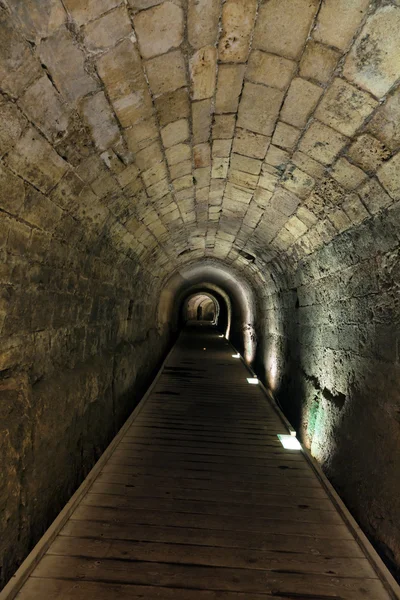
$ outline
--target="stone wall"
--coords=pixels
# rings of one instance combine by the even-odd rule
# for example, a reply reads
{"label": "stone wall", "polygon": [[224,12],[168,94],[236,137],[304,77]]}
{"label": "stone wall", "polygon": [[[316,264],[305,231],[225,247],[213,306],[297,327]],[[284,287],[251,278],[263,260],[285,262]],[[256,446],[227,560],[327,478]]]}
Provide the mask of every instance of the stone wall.
{"label": "stone wall", "polygon": [[[0,583],[4,584],[64,505],[130,413],[166,350],[166,339],[160,339],[155,327],[156,319],[151,276],[125,256],[121,256],[103,237],[93,241],[76,223],[73,229],[68,229],[68,220],[55,205],[52,220],[50,210],[42,213],[40,205],[32,206],[29,199],[38,192],[26,184],[25,199],[18,196],[23,207],[23,219],[1,213],[2,248],[0,326]],[[47,209],[50,202],[43,196]]]}
{"label": "stone wall", "polygon": [[266,338],[260,350],[265,367],[264,375],[290,420],[364,530],[396,574],[400,575],[400,485],[398,467],[400,463],[400,248],[400,210],[398,206],[374,219],[365,220],[357,229],[345,232],[328,245],[302,261],[289,285],[267,299],[264,325]]}

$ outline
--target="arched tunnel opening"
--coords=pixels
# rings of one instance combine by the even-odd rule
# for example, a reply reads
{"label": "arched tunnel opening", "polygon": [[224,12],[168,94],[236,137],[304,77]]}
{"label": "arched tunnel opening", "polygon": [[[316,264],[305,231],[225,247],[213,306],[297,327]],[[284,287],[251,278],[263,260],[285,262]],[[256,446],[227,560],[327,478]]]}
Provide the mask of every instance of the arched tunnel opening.
{"label": "arched tunnel opening", "polygon": [[[281,597],[359,599],[377,578],[387,582],[367,596],[374,599],[400,598],[394,579],[400,581],[400,0],[0,0],[0,600],[71,599],[62,582],[65,572],[30,579],[19,597],[14,574],[87,477],[106,504],[101,482],[91,480],[91,471],[113,440],[138,445],[134,475],[147,477],[141,498],[173,478],[174,466],[159,459],[157,478],[139,471],[153,468],[152,442],[116,438],[148,395],[151,395],[154,447],[175,415],[184,442],[183,423],[208,458],[203,469],[210,476],[225,461],[226,472],[241,464],[243,480],[232,495],[261,518],[257,502],[263,493],[264,507],[273,505],[282,522],[295,523],[284,532],[269,530],[249,552],[247,563],[199,550],[200,567],[253,569],[245,588],[220,588],[215,574],[213,593],[265,593],[253,586],[257,564],[276,564],[251,552],[277,551],[290,534],[297,556],[304,547],[308,560],[276,566],[278,583],[266,593]],[[257,445],[265,433],[269,447],[279,443],[266,431],[279,412],[335,498],[329,508],[317,508],[310,529],[297,532],[298,514],[327,504],[324,494],[312,490],[299,502],[292,501],[285,486],[301,490],[307,485],[285,483],[272,502],[265,488],[250,491],[264,466],[260,448],[244,450],[241,444]],[[324,537],[325,519],[344,503],[350,515],[348,555],[336,546],[336,531]],[[121,473],[109,475],[126,508],[140,486],[117,478],[133,465],[120,463]],[[307,589],[285,588],[291,572],[304,574],[304,564],[315,571],[307,574]],[[59,549],[93,537],[90,519],[82,519],[87,534],[68,535]],[[153,509],[151,526],[163,528],[151,542],[168,544],[169,531]],[[199,488],[208,511],[212,490],[196,484],[196,476],[184,478],[193,496]],[[209,534],[218,548],[236,548],[244,539]],[[165,570],[161,598],[181,598]],[[170,395],[147,392],[162,365],[162,389]],[[124,559],[121,539],[108,551],[117,553],[110,576]],[[372,545],[368,557],[357,553],[364,535]],[[151,594],[138,573],[134,594]],[[240,401],[252,397],[253,423]],[[212,404],[218,402],[211,382],[216,382],[221,401],[221,416]],[[275,414],[262,412],[261,389]],[[173,554],[177,571],[190,554]],[[336,576],[344,586],[333,591],[326,582]],[[218,454],[219,434],[232,452]],[[336,561],[331,574],[317,557]],[[87,581],[76,598],[91,598]],[[182,414],[181,394],[188,393],[187,414]],[[248,392],[246,379],[255,380],[259,390]],[[210,531],[220,530],[210,509]],[[196,501],[186,489],[182,503]],[[104,597],[128,591],[112,588]]]}

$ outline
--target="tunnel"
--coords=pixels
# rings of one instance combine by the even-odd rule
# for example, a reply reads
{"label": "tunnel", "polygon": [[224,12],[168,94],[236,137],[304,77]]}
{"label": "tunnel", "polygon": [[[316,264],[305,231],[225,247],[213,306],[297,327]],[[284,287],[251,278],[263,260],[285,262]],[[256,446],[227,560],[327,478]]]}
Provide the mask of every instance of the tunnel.
{"label": "tunnel", "polygon": [[[230,361],[249,372],[291,428],[320,472],[395,580],[400,581],[400,2],[393,0],[0,0],[0,590],[11,582],[14,574],[76,492],[139,404],[172,348],[184,362],[163,368],[202,384],[185,352],[195,352],[199,367],[219,384],[230,381]],[[285,598],[326,598],[339,596],[297,594],[288,591]],[[215,352],[215,360],[200,366],[206,352]]]}

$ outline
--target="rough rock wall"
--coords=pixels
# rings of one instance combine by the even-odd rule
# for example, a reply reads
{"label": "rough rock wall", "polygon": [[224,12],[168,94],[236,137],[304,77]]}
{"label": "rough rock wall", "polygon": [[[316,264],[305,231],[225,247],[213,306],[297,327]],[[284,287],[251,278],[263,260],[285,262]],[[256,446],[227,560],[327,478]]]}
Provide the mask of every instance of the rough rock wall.
{"label": "rough rock wall", "polygon": [[[105,239],[95,242],[76,225],[71,232],[61,220],[61,212],[54,206],[55,219],[49,209],[42,213],[39,205],[31,206],[29,198],[38,193],[27,184],[21,183],[23,218],[13,218],[10,214],[0,213],[2,245],[1,251],[0,359],[0,584],[4,584],[75,490],[131,411],[165,351],[166,339],[160,339],[155,328],[155,308],[152,304],[152,278],[126,257],[121,257]],[[51,204],[44,195],[42,201],[48,208]]]}
{"label": "rough rock wall", "polygon": [[350,510],[395,572],[400,575],[400,485],[398,466],[400,462],[400,250],[400,209],[395,207],[372,219],[365,220],[357,229],[345,232],[328,245],[302,261],[289,288],[269,298],[266,314],[266,377],[271,387],[277,386],[278,398],[287,415],[342,497]]}

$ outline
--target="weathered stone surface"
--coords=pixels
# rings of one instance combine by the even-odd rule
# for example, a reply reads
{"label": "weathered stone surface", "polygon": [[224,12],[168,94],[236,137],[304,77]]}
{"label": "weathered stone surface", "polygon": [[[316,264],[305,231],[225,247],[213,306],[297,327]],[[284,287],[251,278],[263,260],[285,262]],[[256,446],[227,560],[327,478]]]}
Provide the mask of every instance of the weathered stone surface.
{"label": "weathered stone surface", "polygon": [[318,18],[316,28],[313,34],[316,39],[328,45],[336,47],[343,50],[347,47],[362,21],[368,7],[369,0],[355,0],[351,2],[344,0],[327,0],[321,8]]}
{"label": "weathered stone surface", "polygon": [[165,127],[161,130],[161,136],[164,147],[168,148],[175,145],[185,141],[189,136],[189,125],[187,119],[181,119],[181,120],[171,123]]}
{"label": "weathered stone surface", "polygon": [[211,100],[205,100],[199,101],[192,104],[192,122],[193,142],[197,144],[208,141],[211,124]]}
{"label": "weathered stone surface", "polygon": [[154,143],[157,139],[159,135],[159,130],[155,118],[153,117],[136,124],[124,132],[129,150],[136,153]]}
{"label": "weathered stone surface", "polygon": [[300,130],[294,127],[283,122],[279,121],[276,126],[272,141],[273,144],[289,150],[292,150],[295,146],[301,134]]}
{"label": "weathered stone surface", "polygon": [[368,130],[391,149],[395,150],[400,147],[400,88],[397,88],[394,92],[377,111],[368,125]]}
{"label": "weathered stone surface", "polygon": [[54,35],[42,41],[38,49],[41,61],[45,64],[51,75],[57,87],[68,101],[75,104],[83,97],[87,94],[94,91],[99,87],[94,78],[89,75],[85,69],[85,59],[84,55],[67,29],[61,28]]}
{"label": "weathered stone surface", "polygon": [[383,186],[394,200],[400,200],[400,153],[397,153],[388,161],[381,166],[377,173],[379,180]]}
{"label": "weathered stone surface", "polygon": [[348,136],[353,135],[371,113],[377,105],[376,101],[366,93],[359,90],[341,79],[336,78],[324,96],[315,114],[318,119],[327,125]]}
{"label": "weathered stone surface", "polygon": [[191,160],[191,149],[189,145],[185,144],[178,144],[178,145],[168,149],[166,153],[167,160],[169,165],[174,165],[186,160]]}
{"label": "weathered stone surface", "polygon": [[65,3],[66,8],[78,25],[82,25],[99,17],[103,14],[116,7],[120,4],[120,0],[85,0],[83,3],[82,0],[65,0],[64,5]]}
{"label": "weathered stone surface", "polygon": [[285,100],[281,113],[281,119],[292,125],[298,127],[304,127],[311,113],[317,104],[322,94],[323,90],[316,85],[304,79],[298,78],[294,78],[292,82]]}
{"label": "weathered stone surface", "polygon": [[116,143],[121,135],[113,113],[103,91],[92,96],[87,97],[82,103],[82,114],[87,121],[91,131],[95,144],[100,150],[104,150]]}
{"label": "weathered stone surface", "polygon": [[375,179],[370,179],[358,189],[358,193],[369,212],[374,215],[391,204],[392,200],[388,194],[384,190]]}
{"label": "weathered stone surface", "polygon": [[155,105],[159,121],[161,126],[164,126],[173,121],[190,116],[189,96],[187,89],[183,88],[163,95],[155,99]]}
{"label": "weathered stone surface", "polygon": [[42,38],[47,37],[56,31],[66,20],[66,14],[62,2],[58,0],[32,0],[29,4],[17,2],[10,3],[10,9],[15,21],[26,39],[36,42]]}
{"label": "weathered stone surface", "polygon": [[12,214],[17,215],[24,201],[25,195],[25,191],[23,181],[14,175],[9,171],[0,165],[0,205],[1,209]]}
{"label": "weathered stone surface", "polygon": [[67,165],[53,149],[49,143],[32,128],[29,128],[21,137],[10,153],[7,157],[6,162],[10,169],[31,183],[45,193],[55,186],[67,170]]}
{"label": "weathered stone surface", "polygon": [[193,100],[200,100],[209,98],[213,96],[215,90],[216,66],[217,53],[215,48],[210,46],[200,48],[191,58],[189,64],[192,87],[192,96]]}
{"label": "weathered stone surface", "polygon": [[270,138],[244,129],[238,129],[234,141],[233,150],[238,153],[256,158],[264,159],[270,143]]}
{"label": "weathered stone surface", "polygon": [[318,7],[318,2],[315,0],[272,0],[263,4],[260,8],[254,35],[254,47],[260,49],[293,59],[298,58],[304,45],[312,23],[313,19]]}
{"label": "weathered stone surface", "polygon": [[233,137],[235,126],[235,115],[215,115],[213,123],[213,130],[212,134],[214,139],[228,139]]}
{"label": "weathered stone surface", "polygon": [[244,87],[242,96],[239,107],[238,118],[238,126],[264,135],[270,135],[273,130],[283,97],[283,93],[279,90],[247,82]]}
{"label": "weathered stone surface", "polygon": [[70,110],[66,104],[62,100],[47,76],[45,74],[27,89],[24,95],[20,98],[18,103],[25,113],[36,125],[44,134],[49,140],[54,142],[58,137],[64,133],[67,128],[69,120]]}
{"label": "weathered stone surface", "polygon": [[304,135],[300,142],[299,149],[304,153],[310,156],[316,160],[327,165],[332,163],[334,159],[340,151],[347,143],[347,138],[321,123],[317,121],[314,121]]}
{"label": "weathered stone surface", "polygon": [[250,38],[253,27],[257,4],[256,0],[227,0],[223,5],[222,14],[222,32],[219,44],[219,55],[221,61],[228,62],[245,62],[248,58]]}
{"label": "weathered stone surface", "polygon": [[311,40],[310,40],[307,45],[301,59],[300,66],[300,77],[314,79],[321,83],[327,83],[336,67],[340,57],[340,53],[329,47]]}
{"label": "weathered stone surface", "polygon": [[103,50],[111,47],[124,38],[132,34],[132,26],[125,6],[120,6],[95,21],[88,24],[84,30],[84,34],[85,46],[91,51]]}
{"label": "weathered stone surface", "polygon": [[375,171],[381,164],[385,160],[390,157],[390,151],[379,140],[368,134],[361,134],[352,144],[347,153],[352,160],[366,170]]}
{"label": "weathered stone surface", "polygon": [[288,190],[294,193],[297,197],[302,198],[307,198],[311,192],[314,187],[315,183],[314,179],[306,173],[302,171],[293,164],[289,164],[284,173],[282,180],[283,187]]}
{"label": "weathered stone surface", "polygon": [[210,147],[208,143],[203,143],[197,145],[193,147],[193,156],[194,164],[195,168],[205,167],[210,165],[211,159]]}
{"label": "weathered stone surface", "polygon": [[296,62],[276,55],[263,52],[255,49],[250,55],[246,74],[246,78],[256,83],[260,83],[283,90],[286,90],[291,80],[296,68]]}
{"label": "weathered stone surface", "polygon": [[238,107],[239,98],[242,88],[245,69],[245,65],[229,65],[221,64],[218,69],[218,77],[217,90],[215,102],[215,111],[218,113],[228,113],[236,112]]}
{"label": "weathered stone surface", "polygon": [[174,48],[179,47],[183,39],[183,13],[181,8],[172,2],[167,1],[150,9],[137,14],[134,19],[134,25],[138,38],[140,50],[143,58],[148,59],[158,55],[163,54]]}
{"label": "weathered stone surface", "polygon": [[15,104],[9,102],[0,103],[0,156],[1,156],[10,150],[16,143],[26,125],[26,119]]}
{"label": "weathered stone surface", "polygon": [[182,54],[178,49],[169,53],[152,59],[146,62],[145,65],[151,89],[154,95],[158,96],[175,90],[186,85],[186,71],[184,59]]}
{"label": "weathered stone surface", "polygon": [[188,35],[189,43],[195,48],[200,48],[204,46],[215,44],[217,38],[218,28],[218,24],[220,9],[220,0],[189,0],[188,5]]}
{"label": "weathered stone surface", "polygon": [[340,158],[335,164],[331,172],[333,178],[341,185],[345,188],[351,190],[356,189],[368,176],[360,169],[356,166],[350,163],[344,158]]}
{"label": "weathered stone surface", "polygon": [[344,66],[344,76],[378,97],[384,96],[399,77],[400,51],[400,8],[392,6],[385,6],[369,18],[351,50]]}

